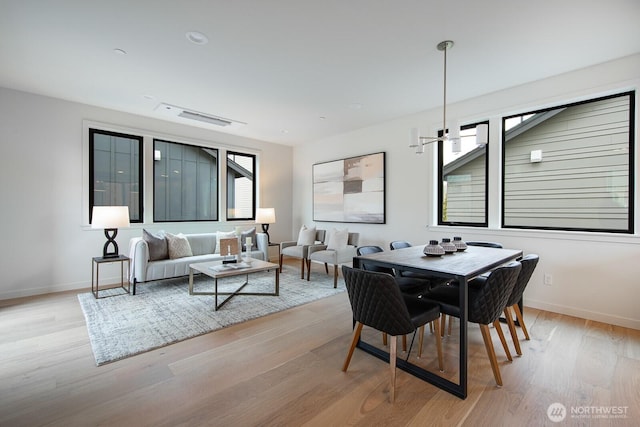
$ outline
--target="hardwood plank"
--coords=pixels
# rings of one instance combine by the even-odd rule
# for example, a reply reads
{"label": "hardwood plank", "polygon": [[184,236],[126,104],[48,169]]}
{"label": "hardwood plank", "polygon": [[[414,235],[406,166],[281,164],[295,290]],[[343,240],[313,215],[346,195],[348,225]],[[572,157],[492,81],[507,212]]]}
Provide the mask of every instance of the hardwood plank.
{"label": "hardwood plank", "polygon": [[[395,404],[389,404],[389,365],[356,349],[347,372],[340,371],[352,337],[351,313],[346,293],[257,319],[96,368],[75,291],[47,295],[0,302],[0,426],[56,426],[93,425],[144,426],[363,425],[419,426],[424,425],[551,425],[546,413],[550,403],[559,402],[568,408],[582,405],[627,407],[627,418],[567,420],[566,424],[632,426],[640,417],[640,331],[527,308],[524,314],[532,340],[526,342],[519,333],[523,355],[510,362],[498,356],[504,387],[496,387],[479,328],[472,324],[469,328],[469,397],[463,401],[398,369]],[[444,377],[457,379],[458,338],[455,332],[442,340],[445,368]],[[409,357],[438,373],[437,353],[433,333],[426,332],[422,359],[417,359],[417,344]],[[379,333],[364,327],[363,334],[370,342],[382,346]],[[494,346],[500,342],[493,332]]]}

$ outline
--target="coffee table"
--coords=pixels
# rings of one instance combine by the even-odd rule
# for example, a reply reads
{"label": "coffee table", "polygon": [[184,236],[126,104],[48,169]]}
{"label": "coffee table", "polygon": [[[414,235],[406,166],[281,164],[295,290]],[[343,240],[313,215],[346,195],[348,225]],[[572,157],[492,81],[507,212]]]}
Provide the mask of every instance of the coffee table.
{"label": "coffee table", "polygon": [[[232,298],[237,295],[270,296],[279,296],[279,264],[272,263],[250,258],[249,260],[234,264],[223,264],[222,261],[214,261],[190,264],[189,281],[189,295],[214,295],[215,299],[214,310],[216,311]],[[241,292],[244,287],[249,284],[249,275],[254,273],[272,270],[275,272],[275,288],[274,292]],[[194,272],[199,272],[208,276],[214,279],[214,288],[213,292],[197,292],[193,290],[193,276]],[[233,292],[218,292],[218,279],[245,275],[245,282]],[[218,305],[218,295],[229,296]]]}

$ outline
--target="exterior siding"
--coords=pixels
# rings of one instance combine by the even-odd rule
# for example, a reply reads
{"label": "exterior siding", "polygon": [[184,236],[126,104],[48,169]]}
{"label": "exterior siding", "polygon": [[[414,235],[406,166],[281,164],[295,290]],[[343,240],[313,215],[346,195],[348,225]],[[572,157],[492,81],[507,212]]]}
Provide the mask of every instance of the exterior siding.
{"label": "exterior siding", "polygon": [[[504,152],[504,226],[545,227],[553,228],[627,230],[629,223],[629,148],[629,96],[623,96],[567,107],[549,119],[507,141]],[[532,150],[542,150],[542,162],[532,163],[529,156]]]}

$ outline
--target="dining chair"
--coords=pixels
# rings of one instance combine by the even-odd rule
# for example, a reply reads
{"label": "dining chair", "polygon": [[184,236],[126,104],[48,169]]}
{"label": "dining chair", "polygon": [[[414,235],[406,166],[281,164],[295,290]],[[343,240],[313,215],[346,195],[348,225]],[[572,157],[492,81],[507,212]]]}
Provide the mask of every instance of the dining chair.
{"label": "dining chair", "polygon": [[[397,276],[413,278],[421,279],[430,281],[432,287],[443,285],[447,283],[447,280],[437,279],[435,277],[411,271],[402,270],[398,270],[396,273]],[[402,240],[397,240],[395,241],[391,241],[389,245],[391,250],[395,250],[412,247],[412,245],[410,242]]]}
{"label": "dining chair", "polygon": [[[420,297],[427,292],[431,287],[431,282],[430,280],[417,277],[404,277],[397,275],[393,268],[370,265],[365,260],[361,260],[361,268],[368,271],[372,271],[389,274],[393,276],[402,294],[416,296]],[[356,252],[358,256],[376,253],[385,252],[380,246],[370,245],[357,248]],[[406,351],[406,335],[403,335],[402,341],[403,351]],[[383,344],[387,346],[387,334],[383,332]],[[431,330],[433,330],[433,326],[431,326]]]}
{"label": "dining chair", "polygon": [[530,338],[518,303],[522,300],[523,293],[538,263],[540,257],[536,254],[528,254],[520,260],[522,267],[513,290],[507,302],[504,313],[517,354],[522,356],[522,352],[516,331],[515,324],[511,310],[515,311],[516,319],[525,336],[526,340],[530,340]]}
{"label": "dining chair", "polygon": [[[390,274],[351,268],[346,266],[342,266],[342,271],[354,319],[354,330],[351,342],[342,370],[346,373],[355,348],[359,340],[362,329],[365,325],[388,334],[390,338],[389,364],[391,377],[390,382],[390,402],[395,402],[396,365],[397,351],[397,336],[416,332],[420,333],[420,339],[418,356],[421,356],[422,340],[424,333],[424,325],[432,321],[437,323],[440,315],[439,307],[437,303],[425,301],[414,296],[403,295],[400,291],[394,278]],[[435,333],[439,367],[443,371],[443,359],[440,335]]]}
{"label": "dining chair", "polygon": [[280,250],[279,267],[281,274],[282,272],[283,258],[286,256],[301,259],[301,279],[304,279],[305,266],[307,265],[308,251],[308,247],[316,243],[324,243],[326,232],[325,230],[315,230],[315,236],[305,242],[301,241],[303,240],[302,236],[305,230],[301,229],[299,236],[297,241],[285,241],[280,244]]}
{"label": "dining chair", "polygon": [[476,246],[494,248],[502,249],[503,245],[499,243],[495,242],[485,241],[470,241],[466,242],[467,246]]}
{"label": "dining chair", "polygon": [[[512,357],[506,342],[499,319],[515,286],[517,279],[522,267],[519,261],[513,261],[491,271],[488,276],[480,276],[471,282],[478,281],[474,286],[468,286],[468,321],[479,325],[496,382],[499,386],[503,384],[488,325],[492,324],[497,332],[509,361],[511,361]],[[440,286],[430,291],[423,299],[439,303],[441,312],[456,317],[460,318],[459,296],[460,287],[456,286]]]}
{"label": "dining chair", "polygon": [[[465,242],[468,246],[472,246],[502,249],[503,245],[500,243],[488,241],[471,241]],[[444,330],[447,323],[447,317],[444,313],[441,320],[441,325],[442,329],[441,333],[444,337]],[[448,322],[448,334],[451,335],[452,329],[452,319],[453,318],[449,317]],[[451,282],[450,284],[457,286],[457,282]]]}

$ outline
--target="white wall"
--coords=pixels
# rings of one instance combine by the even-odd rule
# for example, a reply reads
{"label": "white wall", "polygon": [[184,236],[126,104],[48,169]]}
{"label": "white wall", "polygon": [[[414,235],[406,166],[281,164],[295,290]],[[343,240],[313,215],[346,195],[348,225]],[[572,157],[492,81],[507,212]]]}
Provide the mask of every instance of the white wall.
{"label": "white wall", "polygon": [[[386,205],[387,223],[383,225],[316,223],[319,228],[345,227],[361,233],[360,245],[375,244],[388,248],[389,241],[400,239],[423,245],[427,240],[460,235],[467,240],[486,240],[499,241],[507,247],[521,248],[525,253],[538,253],[541,259],[525,294],[525,305],[576,316],[640,329],[640,236],[587,233],[520,230],[500,230],[500,221],[500,120],[502,116],[628,90],[640,88],[640,54],[586,69],[531,83],[448,106],[448,114],[461,120],[461,124],[490,119],[490,229],[466,227],[437,227],[436,222],[436,171],[433,148],[419,157],[408,147],[410,128],[419,127],[423,135],[433,134],[440,125],[441,110],[437,109],[333,137],[295,148],[293,166],[294,186],[292,235],[296,235],[300,224],[313,224],[311,170],[314,163],[382,151],[386,151]],[[543,273],[552,274],[553,283],[550,287],[543,284]],[[637,143],[638,104],[636,100],[636,139]],[[636,148],[636,177],[640,157]],[[636,212],[635,224],[638,231],[640,220]],[[637,194],[635,204],[638,213]]]}
{"label": "white wall", "polygon": [[[261,206],[276,208],[277,223],[270,226],[271,241],[278,241],[289,237],[291,217],[292,148],[197,128],[0,88],[0,199],[2,203],[0,214],[0,299],[91,287],[91,257],[100,255],[105,239],[102,230],[92,230],[86,225],[88,208],[84,204],[83,183],[87,178],[86,168],[83,164],[83,137],[86,141],[86,122],[111,124],[115,128],[129,128],[150,135],[176,137],[183,141],[204,141],[238,149],[245,148],[257,153],[260,159],[258,180]],[[142,227],[161,229],[176,233],[217,230],[232,230],[236,225],[253,226],[249,223],[204,223],[133,224],[131,228],[119,230],[117,240],[121,253],[127,253],[129,238],[142,235]],[[151,186],[146,184],[145,216],[150,219]],[[116,269],[100,269],[106,282],[115,278]],[[149,157],[145,163],[145,177],[152,177]]]}

